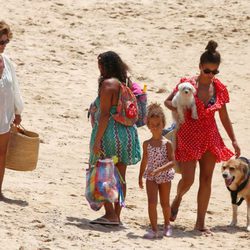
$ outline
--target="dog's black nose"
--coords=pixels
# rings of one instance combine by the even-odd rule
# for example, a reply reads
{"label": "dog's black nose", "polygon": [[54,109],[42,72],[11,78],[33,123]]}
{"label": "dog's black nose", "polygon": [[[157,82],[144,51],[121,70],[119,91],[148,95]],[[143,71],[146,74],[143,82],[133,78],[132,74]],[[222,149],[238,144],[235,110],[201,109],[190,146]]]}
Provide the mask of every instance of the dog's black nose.
{"label": "dog's black nose", "polygon": [[223,178],[227,178],[229,176],[225,173],[222,174]]}

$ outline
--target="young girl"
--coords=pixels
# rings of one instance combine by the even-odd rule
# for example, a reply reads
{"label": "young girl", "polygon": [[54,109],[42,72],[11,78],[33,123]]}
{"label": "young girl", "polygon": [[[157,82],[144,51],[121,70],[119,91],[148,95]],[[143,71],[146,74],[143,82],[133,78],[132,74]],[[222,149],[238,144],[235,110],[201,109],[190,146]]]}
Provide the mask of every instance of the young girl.
{"label": "young girl", "polygon": [[146,187],[148,199],[148,212],[152,230],[145,234],[143,238],[152,239],[159,237],[157,225],[157,203],[158,191],[159,189],[160,198],[164,219],[164,236],[172,236],[172,230],[169,223],[170,213],[170,209],[169,198],[171,186],[171,181],[174,177],[174,172],[173,168],[174,164],[174,155],[171,142],[165,139],[161,134],[166,122],[164,112],[160,105],[156,103],[149,104],[147,118],[147,125],[152,134],[151,138],[143,143],[143,156],[140,167],[139,182],[139,187],[143,189],[143,184],[142,177],[146,178]]}

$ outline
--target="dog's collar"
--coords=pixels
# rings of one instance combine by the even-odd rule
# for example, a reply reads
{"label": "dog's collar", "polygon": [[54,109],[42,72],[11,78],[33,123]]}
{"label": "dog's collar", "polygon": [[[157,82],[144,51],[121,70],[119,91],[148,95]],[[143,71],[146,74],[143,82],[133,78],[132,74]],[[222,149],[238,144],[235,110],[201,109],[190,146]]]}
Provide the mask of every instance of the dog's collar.
{"label": "dog's collar", "polygon": [[232,204],[239,206],[240,206],[244,199],[242,196],[238,202],[237,200],[237,196],[240,191],[244,189],[248,182],[250,175],[250,160],[244,157],[239,157],[239,159],[240,159],[248,164],[248,174],[246,176],[246,180],[240,184],[238,188],[236,189],[238,190],[233,191],[228,187],[226,188],[230,191],[231,195],[231,198]]}

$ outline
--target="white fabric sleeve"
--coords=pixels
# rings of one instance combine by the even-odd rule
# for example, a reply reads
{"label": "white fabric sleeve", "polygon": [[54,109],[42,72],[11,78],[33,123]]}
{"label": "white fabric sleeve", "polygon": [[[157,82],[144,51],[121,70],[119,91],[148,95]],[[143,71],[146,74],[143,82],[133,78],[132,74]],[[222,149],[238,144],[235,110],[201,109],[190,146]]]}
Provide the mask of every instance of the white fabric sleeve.
{"label": "white fabric sleeve", "polygon": [[20,114],[22,113],[24,106],[23,100],[20,91],[18,81],[16,75],[15,69],[14,66],[8,57],[5,57],[7,60],[10,66],[11,73],[13,85],[14,96],[15,104],[15,114],[21,115]]}

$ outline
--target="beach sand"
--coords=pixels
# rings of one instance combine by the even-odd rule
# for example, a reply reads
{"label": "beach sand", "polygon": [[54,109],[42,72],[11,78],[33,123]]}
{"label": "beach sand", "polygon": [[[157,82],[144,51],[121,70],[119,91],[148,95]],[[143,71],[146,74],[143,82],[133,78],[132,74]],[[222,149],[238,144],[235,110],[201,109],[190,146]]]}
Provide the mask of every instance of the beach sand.
{"label": "beach sand", "polygon": [[[3,191],[9,202],[0,202],[0,249],[6,250],[63,249],[216,249],[246,249],[250,239],[250,234],[246,232],[246,202],[239,207],[238,227],[230,229],[231,211],[230,197],[220,172],[220,164],[216,165],[212,186],[213,188],[206,221],[215,235],[208,237],[201,236],[193,230],[196,217],[196,197],[198,185],[198,169],[194,185],[184,197],[176,222],[172,224],[174,229],[173,237],[150,241],[142,238],[149,224],[147,212],[147,200],[145,190],[140,190],[137,184],[139,165],[127,167],[127,208],[122,211],[123,227],[106,227],[98,225],[90,225],[89,221],[102,215],[103,211],[94,212],[90,208],[84,196],[85,186],[85,170],[87,166],[91,126],[87,118],[87,108],[96,95],[98,78],[97,55],[110,49],[118,52],[131,68],[131,73],[134,80],[142,85],[147,84],[149,102],[157,101],[163,104],[164,100],[182,76],[191,76],[197,74],[200,55],[204,50],[208,40],[213,39],[218,42],[222,60],[219,77],[228,87],[231,97],[228,109],[243,155],[249,158],[250,90],[249,58],[250,54],[250,2],[246,0],[210,0],[175,0],[116,1],[38,0],[34,1],[0,0],[1,18],[10,24],[14,34],[13,39],[5,51],[16,65],[16,70],[25,104],[23,115],[23,125],[26,129],[38,132],[41,138],[39,161],[36,170],[31,172],[18,172],[6,170]],[[146,126],[138,129],[141,143],[151,135]],[[219,128],[227,146],[232,149],[231,143],[219,121]],[[173,199],[180,176],[176,175],[172,185],[171,200]],[[166,109],[167,125],[171,125],[171,113]],[[163,224],[163,217],[159,206],[159,225]]]}

